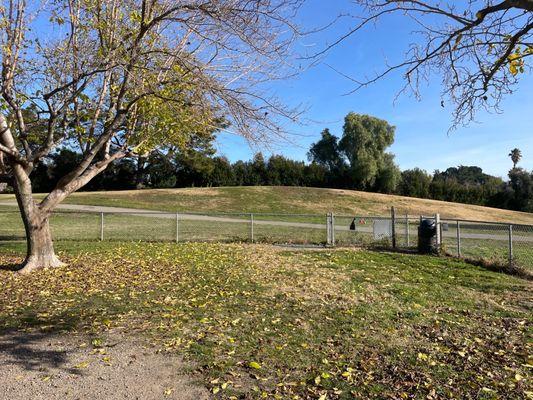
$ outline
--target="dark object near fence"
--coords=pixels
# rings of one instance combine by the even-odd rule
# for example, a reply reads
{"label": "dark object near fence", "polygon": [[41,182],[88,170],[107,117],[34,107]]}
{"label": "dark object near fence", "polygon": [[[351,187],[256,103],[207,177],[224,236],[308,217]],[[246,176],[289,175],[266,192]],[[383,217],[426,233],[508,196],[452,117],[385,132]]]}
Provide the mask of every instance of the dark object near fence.
{"label": "dark object near fence", "polygon": [[422,219],[418,228],[418,252],[425,254],[434,253],[438,252],[437,243],[437,231],[436,224],[435,220],[429,219]]}
{"label": "dark object near fence", "polygon": [[355,223],[356,219],[354,218],[351,223],[349,227],[350,230],[354,231],[356,229],[356,225]]}

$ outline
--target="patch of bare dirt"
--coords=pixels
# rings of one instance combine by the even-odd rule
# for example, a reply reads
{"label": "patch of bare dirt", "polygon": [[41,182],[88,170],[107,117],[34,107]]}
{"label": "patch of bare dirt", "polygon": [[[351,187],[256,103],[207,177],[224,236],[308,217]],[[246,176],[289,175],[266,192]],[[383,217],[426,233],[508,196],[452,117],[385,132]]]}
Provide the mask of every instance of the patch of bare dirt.
{"label": "patch of bare dirt", "polygon": [[187,374],[187,366],[179,357],[157,352],[155,348],[145,344],[140,340],[125,337],[116,333],[107,335],[98,339],[61,334],[10,332],[0,335],[0,399],[13,400],[24,399],[41,400],[93,399],[106,400],[125,399],[160,400],[164,399],[199,400],[209,398],[207,390],[196,383],[192,377]]}

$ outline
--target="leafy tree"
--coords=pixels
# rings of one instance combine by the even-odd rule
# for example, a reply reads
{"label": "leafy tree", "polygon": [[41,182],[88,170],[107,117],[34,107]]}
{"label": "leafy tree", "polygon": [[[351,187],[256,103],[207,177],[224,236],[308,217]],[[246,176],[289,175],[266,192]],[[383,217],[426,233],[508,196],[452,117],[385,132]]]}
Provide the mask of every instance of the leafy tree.
{"label": "leafy tree", "polygon": [[[380,172],[392,167],[393,163],[391,155],[386,155],[385,150],[394,142],[394,134],[395,128],[383,120],[371,116],[358,114],[352,112],[345,117],[345,121],[343,129],[343,134],[338,146],[340,153],[349,163],[349,178],[354,188],[361,189],[372,189]],[[382,174],[380,185],[383,187],[393,187],[395,183],[382,181],[387,178],[396,180],[397,174],[395,171],[387,174]]]}
{"label": "leafy tree", "polygon": [[230,162],[226,157],[215,157],[213,160],[213,168],[209,177],[209,185],[216,186],[233,186],[235,183],[235,175]]}
{"label": "leafy tree", "polygon": [[432,178],[427,172],[419,168],[415,168],[408,170],[402,171],[401,176],[401,181],[399,185],[399,193],[405,196],[423,198],[429,198],[429,190]]}
{"label": "leafy tree", "polygon": [[470,185],[481,185],[487,182],[491,177],[490,175],[484,174],[481,168],[476,166],[461,166],[457,167],[451,167],[442,172],[435,172],[435,179],[449,180],[451,179],[455,180],[461,184]]}
{"label": "leafy tree", "polygon": [[331,171],[337,170],[343,165],[343,161],[339,151],[338,140],[336,136],[331,134],[328,127],[321,132],[321,139],[317,142],[312,144],[308,154],[308,159],[312,162],[317,164],[326,166]]}
{"label": "leafy tree", "polygon": [[209,184],[207,177],[212,173],[214,167],[213,160],[216,151],[213,145],[215,138],[215,134],[214,129],[207,134],[199,135],[194,135],[189,138],[189,141],[185,147],[169,149],[168,153],[172,155],[173,161],[176,171],[176,185],[180,187],[193,186],[205,186]]}
{"label": "leafy tree", "polygon": [[328,172],[324,166],[313,162],[309,164],[304,167],[304,181],[303,185],[310,187],[328,187],[327,176]]}
{"label": "leafy tree", "polygon": [[368,25],[378,23],[386,24],[388,16],[399,15],[418,25],[414,33],[420,39],[409,46],[404,59],[394,64],[388,64],[385,69],[365,80],[358,79],[354,91],[373,83],[396,71],[402,71],[405,77],[405,86],[401,91],[410,91],[419,96],[420,84],[428,80],[432,72],[442,80],[442,106],[447,98],[454,106],[454,126],[472,121],[478,109],[489,109],[498,110],[502,100],[513,91],[519,81],[519,77],[531,70],[533,23],[533,0],[444,1],[404,0],[356,0],[355,3],[359,10],[356,24],[338,40],[318,54],[321,54],[362,30]]}
{"label": "leafy tree", "polygon": [[48,160],[41,160],[34,168],[31,173],[31,177],[34,191],[37,193],[48,193],[52,188],[50,176],[50,169],[53,164]]}
{"label": "leafy tree", "polygon": [[177,154],[175,158],[176,172],[176,184],[178,187],[197,186],[203,186],[207,185],[206,178],[212,171],[214,167],[212,158],[196,150],[193,150]]}
{"label": "leafy tree", "polygon": [[93,191],[104,190],[131,190],[136,188],[135,182],[136,174],[136,164],[132,159],[126,158],[118,160],[110,165],[104,171],[93,178],[87,185],[83,187],[83,190]]}
{"label": "leafy tree", "polygon": [[249,185],[250,166],[249,163],[248,163],[244,161],[240,160],[235,163],[234,163],[232,167],[233,167],[235,179],[235,184],[238,186],[245,186]]}
{"label": "leafy tree", "polygon": [[260,151],[254,155],[251,166],[251,178],[250,185],[265,185],[267,182],[267,166],[263,155]]}
{"label": "leafy tree", "polygon": [[176,186],[176,171],[175,166],[166,154],[164,154],[157,152],[152,152],[147,161],[147,166],[145,170],[148,187],[157,188],[168,188]]}
{"label": "leafy tree", "polygon": [[[283,185],[292,186],[304,186],[309,185],[305,182],[309,179],[308,173],[312,171],[311,169],[307,168],[305,162],[292,160],[283,157],[279,159],[281,159],[286,166],[284,172],[280,172],[282,177],[282,181]],[[324,182],[321,184],[324,185]],[[321,170],[324,171],[324,169]]]}
{"label": "leafy tree", "polygon": [[516,210],[529,212],[533,212],[533,171],[529,172],[521,168],[513,168],[509,173],[509,185],[512,191],[512,197],[510,201],[509,208]]}
{"label": "leafy tree", "polygon": [[[39,5],[25,0],[13,0],[0,8],[0,19],[3,33],[0,37],[1,66],[0,83],[1,110],[0,125],[1,179],[13,185],[26,232],[28,250],[21,272],[61,264],[54,251],[49,222],[50,213],[70,194],[82,188],[114,162],[158,149],[186,146],[192,133],[212,130],[221,114],[225,116],[235,132],[249,139],[263,140],[279,133],[279,118],[293,119],[296,114],[275,99],[263,97],[263,81],[285,76],[288,71],[279,65],[287,65],[298,30],[289,19],[298,8],[300,1],[284,0],[248,0],[192,2],[153,0],[49,1]],[[80,151],[75,165],[62,176],[54,175],[58,182],[41,202],[33,198],[31,170],[60,146]],[[36,121],[27,117],[32,109],[38,117]],[[46,127],[34,134],[32,126]],[[44,30],[47,36],[45,41],[40,36]]]}
{"label": "leafy tree", "polygon": [[394,162],[394,155],[390,153],[386,153],[383,155],[383,159],[378,169],[374,186],[374,190],[381,193],[386,193],[390,194],[395,192],[399,183],[401,179],[401,172],[397,165]]}
{"label": "leafy tree", "polygon": [[79,153],[67,148],[62,148],[50,156],[50,158],[53,162],[49,173],[51,181],[52,187],[56,186],[60,179],[74,169],[80,162],[83,156]]}
{"label": "leafy tree", "polygon": [[272,155],[267,162],[267,177],[268,185],[297,186],[302,186],[304,183],[304,172],[305,166],[304,162],[292,160],[279,155]]}
{"label": "leafy tree", "polygon": [[497,193],[503,189],[504,182],[499,178],[483,173],[482,169],[476,166],[461,166],[457,167],[451,167],[442,172],[435,171],[430,187],[430,196],[435,199],[474,204],[487,205],[492,204],[492,200]]}
{"label": "leafy tree", "polygon": [[522,157],[522,155],[520,149],[516,148],[514,148],[509,154],[509,156],[511,159],[513,163],[513,168],[516,168],[517,163],[519,162]]}

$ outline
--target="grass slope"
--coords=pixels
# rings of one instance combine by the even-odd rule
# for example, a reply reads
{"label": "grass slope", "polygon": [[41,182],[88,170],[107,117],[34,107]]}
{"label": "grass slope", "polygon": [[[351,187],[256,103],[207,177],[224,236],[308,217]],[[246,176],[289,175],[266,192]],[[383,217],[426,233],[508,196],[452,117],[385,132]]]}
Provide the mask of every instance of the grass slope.
{"label": "grass slope", "polygon": [[[146,334],[161,349],[182,354],[191,359],[215,398],[340,399],[364,398],[427,399],[445,398],[484,399],[517,399],[531,397],[531,322],[532,283],[445,258],[364,251],[287,251],[268,246],[208,244],[152,244],[64,243],[59,246],[68,266],[24,276],[0,270],[0,330],[20,329],[54,333],[88,333],[93,339],[87,343],[100,351],[99,335],[113,328]],[[0,265],[19,262],[21,249],[12,244],[11,251],[0,255]]]}
{"label": "grass slope", "polygon": [[[222,212],[304,213],[326,213],[330,211],[340,214],[354,215],[388,215],[391,205],[395,206],[400,214],[408,213],[412,215],[431,215],[437,212],[443,217],[529,224],[533,224],[533,214],[472,205],[373,193],[346,190],[291,187],[222,187],[214,188],[160,189],[105,192],[85,192],[75,193],[67,199],[65,203],[124,207],[171,211]],[[0,201],[14,198],[8,195],[0,195]]]}

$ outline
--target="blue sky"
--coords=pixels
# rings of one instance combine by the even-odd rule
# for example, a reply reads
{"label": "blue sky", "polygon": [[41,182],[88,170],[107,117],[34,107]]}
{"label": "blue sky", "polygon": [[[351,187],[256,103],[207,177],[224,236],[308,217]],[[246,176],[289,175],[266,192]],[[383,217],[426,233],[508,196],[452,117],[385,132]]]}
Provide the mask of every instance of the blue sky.
{"label": "blue sky", "polygon": [[[460,128],[450,132],[452,108],[447,105],[444,109],[440,105],[440,81],[436,75],[422,91],[423,98],[419,101],[405,94],[394,100],[403,83],[401,74],[392,75],[369,87],[350,95],[344,95],[353,88],[353,83],[329,67],[326,63],[354,78],[362,78],[382,69],[386,60],[390,62],[398,61],[409,44],[418,39],[411,33],[413,28],[402,16],[382,20],[377,26],[367,28],[330,51],[322,64],[307,70],[297,78],[272,84],[270,90],[289,105],[303,105],[306,110],[301,124],[293,124],[286,127],[290,134],[288,141],[278,142],[262,148],[252,147],[240,138],[227,133],[219,134],[218,145],[219,154],[227,156],[231,161],[251,158],[256,151],[261,151],[265,154],[282,154],[294,159],[305,160],[310,144],[318,140],[321,131],[327,127],[339,137],[342,133],[343,117],[351,111],[373,115],[386,120],[397,128],[395,143],[390,149],[396,156],[396,161],[402,170],[419,166],[430,172],[460,165],[478,165],[486,172],[504,178],[512,165],[507,155],[512,148],[518,147],[522,150],[523,158],[519,165],[533,171],[533,76],[522,76],[519,88],[502,103],[503,114],[478,113],[477,120],[466,128]],[[351,2],[343,0],[309,0],[300,14],[300,24],[307,28],[321,26],[331,20],[343,10],[354,10]],[[356,21],[346,18],[327,31],[300,40],[297,50],[302,52],[306,49],[321,49],[349,28]]]}

